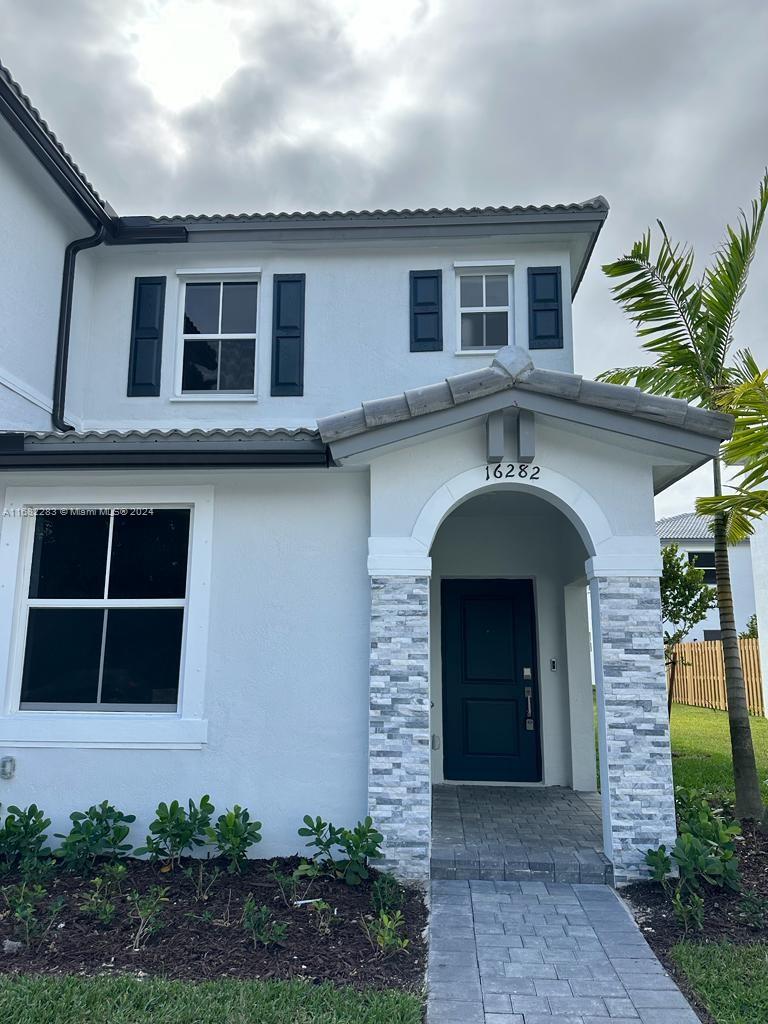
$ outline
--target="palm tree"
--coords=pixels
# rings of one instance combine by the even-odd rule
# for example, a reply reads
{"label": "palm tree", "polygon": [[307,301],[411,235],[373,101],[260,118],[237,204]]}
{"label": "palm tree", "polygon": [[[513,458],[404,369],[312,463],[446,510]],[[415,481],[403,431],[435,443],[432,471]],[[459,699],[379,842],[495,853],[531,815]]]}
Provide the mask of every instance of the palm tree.
{"label": "palm tree", "polygon": [[[758,198],[752,202],[749,217],[742,210],[736,227],[727,227],[726,236],[700,278],[694,277],[694,255],[692,247],[671,241],[661,221],[658,253],[653,257],[650,229],[632,248],[629,254],[602,268],[608,277],[621,281],[612,288],[613,296],[636,326],[643,348],[655,358],[651,364],[607,371],[599,379],[620,384],[633,384],[649,392],[683,399],[707,409],[739,412],[733,399],[757,384],[759,376],[755,362],[747,350],[738,353],[730,360],[734,328],[768,204],[768,170],[760,183]],[[736,815],[741,819],[761,819],[763,807],[753,745],[734,613],[728,553],[730,512],[719,508],[713,514],[717,592],[724,660],[736,799]],[[722,497],[721,461],[719,456],[713,460],[713,489],[715,497]]]}

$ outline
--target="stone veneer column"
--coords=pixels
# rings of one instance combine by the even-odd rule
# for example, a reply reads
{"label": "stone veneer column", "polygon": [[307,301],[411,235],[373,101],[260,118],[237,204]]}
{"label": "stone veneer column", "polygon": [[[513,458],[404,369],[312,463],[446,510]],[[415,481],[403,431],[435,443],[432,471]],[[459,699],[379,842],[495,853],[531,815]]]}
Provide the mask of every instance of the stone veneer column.
{"label": "stone veneer column", "polygon": [[427,576],[371,576],[371,608],[368,811],[384,837],[385,867],[402,878],[427,879],[429,875],[431,820],[429,646],[429,580]]}
{"label": "stone veneer column", "polygon": [[617,883],[647,876],[644,858],[646,850],[666,843],[668,849],[675,843],[676,829],[662,631],[659,583],[657,576],[602,576],[598,573],[590,581],[598,703],[600,765],[605,851],[613,863]]}

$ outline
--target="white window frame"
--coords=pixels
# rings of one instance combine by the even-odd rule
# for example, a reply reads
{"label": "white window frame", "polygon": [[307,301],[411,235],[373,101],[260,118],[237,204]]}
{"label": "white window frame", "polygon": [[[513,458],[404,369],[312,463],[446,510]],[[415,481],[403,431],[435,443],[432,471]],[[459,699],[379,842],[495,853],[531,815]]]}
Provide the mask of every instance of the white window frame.
{"label": "white window frame", "polygon": [[[213,487],[139,487],[131,486],[45,487],[8,487],[0,527],[0,652],[7,651],[5,684],[0,711],[0,744],[21,747],[115,747],[200,749],[207,740],[207,722],[204,717],[204,695],[208,637],[213,521]],[[34,533],[34,508],[81,507],[187,507],[191,508],[185,616],[176,711],[125,710],[121,711],[83,710],[20,710],[20,700],[25,648],[29,579]],[[156,602],[136,601],[130,604],[144,607]]]}
{"label": "white window frame", "polygon": [[[454,261],[456,276],[456,354],[462,356],[492,354],[499,351],[498,347],[480,347],[466,348],[462,347],[462,313],[507,312],[507,346],[514,345],[514,261],[508,260],[492,261],[478,260]],[[465,276],[507,276],[508,304],[504,306],[461,307],[461,278]]]}
{"label": "white window frame", "polygon": [[[258,355],[262,305],[263,301],[261,267],[225,268],[180,269],[176,271],[179,287],[176,339],[176,352],[174,378],[174,393],[171,402],[256,402],[258,383]],[[240,340],[254,339],[254,375],[252,392],[186,392],[182,391],[184,345],[186,337],[202,340]],[[193,336],[184,336],[184,318],[186,286],[191,283],[217,283],[221,285],[232,282],[256,283],[258,287],[256,326],[253,333],[235,334],[198,334]],[[221,321],[221,301],[219,315],[219,325]]]}

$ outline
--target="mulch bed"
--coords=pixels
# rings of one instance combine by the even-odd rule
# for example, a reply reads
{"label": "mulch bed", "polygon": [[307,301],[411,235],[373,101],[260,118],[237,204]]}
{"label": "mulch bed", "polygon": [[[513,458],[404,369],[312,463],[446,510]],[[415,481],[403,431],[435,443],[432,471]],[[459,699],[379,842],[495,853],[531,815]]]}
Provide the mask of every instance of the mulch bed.
{"label": "mulch bed", "polygon": [[768,927],[758,927],[747,921],[740,907],[744,895],[751,894],[768,900],[768,834],[760,831],[752,824],[745,823],[737,847],[742,883],[742,893],[715,887],[703,887],[701,893],[704,903],[704,931],[689,931],[687,936],[674,915],[669,898],[658,883],[652,882],[635,883],[622,889],[621,894],[630,904],[645,938],[691,1002],[695,1005],[702,1020],[714,1024],[714,1020],[700,1004],[669,954],[672,947],[684,938],[701,944],[725,941],[735,944],[768,943]]}
{"label": "mulch bed", "polygon": [[[136,923],[130,916],[130,905],[124,896],[114,899],[118,909],[110,925],[102,925],[79,906],[91,888],[91,881],[60,869],[45,885],[47,894],[40,917],[49,901],[62,896],[65,908],[39,948],[0,954],[0,974],[20,973],[97,975],[127,973],[197,981],[225,978],[254,979],[304,979],[362,988],[396,988],[420,992],[424,979],[426,910],[419,890],[404,887],[402,908],[409,949],[384,956],[374,950],[360,922],[364,915],[375,916],[371,901],[371,881],[354,888],[328,878],[315,878],[306,898],[325,900],[335,912],[329,935],[323,935],[316,916],[307,906],[286,905],[265,861],[250,860],[240,875],[221,874],[206,901],[196,901],[194,883],[179,870],[167,874],[145,861],[125,859],[129,875],[121,887],[124,895],[134,890],[144,893],[153,885],[168,886],[168,900],[161,912],[162,926],[138,952],[132,949]],[[256,948],[241,923],[243,903],[249,895],[272,911],[275,920],[288,925],[283,945]],[[0,897],[0,951],[5,939],[19,939],[4,902]],[[278,859],[278,871],[288,876],[300,862],[295,857]],[[19,880],[6,876],[3,887]]]}

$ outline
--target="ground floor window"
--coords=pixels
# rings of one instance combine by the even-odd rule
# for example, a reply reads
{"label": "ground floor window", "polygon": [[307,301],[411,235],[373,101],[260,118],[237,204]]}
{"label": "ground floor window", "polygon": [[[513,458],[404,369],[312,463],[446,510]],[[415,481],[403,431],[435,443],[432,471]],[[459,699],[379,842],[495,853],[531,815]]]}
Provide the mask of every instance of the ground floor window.
{"label": "ground floor window", "polygon": [[187,601],[191,509],[187,507],[97,507],[35,509],[22,613],[25,633],[20,710],[137,711],[177,711],[181,658]]}

